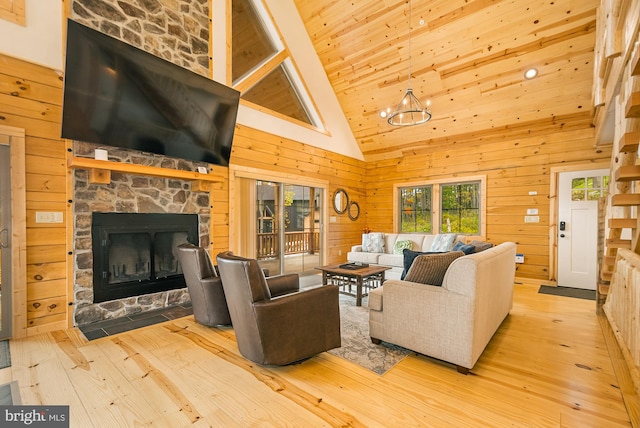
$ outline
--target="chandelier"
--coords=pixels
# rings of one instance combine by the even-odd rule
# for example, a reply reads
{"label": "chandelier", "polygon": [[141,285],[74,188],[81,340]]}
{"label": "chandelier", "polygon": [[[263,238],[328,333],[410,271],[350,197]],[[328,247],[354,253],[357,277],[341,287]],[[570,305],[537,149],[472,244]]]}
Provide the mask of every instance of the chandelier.
{"label": "chandelier", "polygon": [[432,116],[430,109],[430,101],[426,102],[425,108],[416,96],[415,96],[411,87],[411,0],[409,0],[409,27],[408,50],[408,85],[405,94],[393,112],[390,108],[379,113],[382,118],[387,118],[387,122],[391,125],[398,126],[409,126],[421,124],[428,122]]}

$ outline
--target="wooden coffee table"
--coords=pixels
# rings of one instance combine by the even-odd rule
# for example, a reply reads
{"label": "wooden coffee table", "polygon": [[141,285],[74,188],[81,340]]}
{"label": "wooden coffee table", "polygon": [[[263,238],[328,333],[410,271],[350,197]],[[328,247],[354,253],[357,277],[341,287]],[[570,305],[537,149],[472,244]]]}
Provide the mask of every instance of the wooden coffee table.
{"label": "wooden coffee table", "polygon": [[[315,268],[322,271],[322,281],[323,285],[337,285],[340,289],[340,293],[356,297],[356,306],[361,306],[362,302],[362,298],[368,295],[368,290],[381,286],[385,279],[385,271],[391,269],[390,267],[376,266],[371,266],[354,269],[341,268],[339,264]],[[353,290],[355,287],[355,295]]]}

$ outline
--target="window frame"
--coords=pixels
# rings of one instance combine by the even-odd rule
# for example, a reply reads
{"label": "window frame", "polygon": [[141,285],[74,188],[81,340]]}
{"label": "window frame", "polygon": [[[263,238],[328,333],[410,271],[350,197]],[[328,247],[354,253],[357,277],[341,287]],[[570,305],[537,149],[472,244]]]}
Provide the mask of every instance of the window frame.
{"label": "window frame", "polygon": [[473,182],[479,182],[480,199],[480,206],[479,210],[480,220],[480,229],[478,233],[468,236],[486,236],[486,212],[487,206],[486,175],[478,175],[474,176],[466,176],[438,179],[397,183],[393,185],[393,229],[395,233],[421,233],[419,232],[401,232],[401,208],[400,204],[401,196],[401,190],[406,188],[425,187],[432,186],[432,229],[431,234],[435,234],[440,233],[442,213],[441,210],[441,185],[451,185],[468,183]]}

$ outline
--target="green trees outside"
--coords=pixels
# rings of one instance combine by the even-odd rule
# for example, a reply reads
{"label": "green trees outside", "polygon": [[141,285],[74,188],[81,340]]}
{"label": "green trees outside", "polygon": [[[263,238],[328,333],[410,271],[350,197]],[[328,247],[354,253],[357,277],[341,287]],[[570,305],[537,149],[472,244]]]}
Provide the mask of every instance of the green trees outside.
{"label": "green trees outside", "polygon": [[425,186],[427,187],[409,188],[401,189],[401,231],[409,233],[411,232],[432,233],[432,186]]}
{"label": "green trees outside", "polygon": [[455,232],[463,234],[478,234],[480,231],[480,187],[478,182],[471,183],[461,183],[441,186],[441,218],[440,233]]}
{"label": "green trees outside", "polygon": [[[481,205],[480,182],[463,183],[442,184],[438,187],[440,198],[439,204],[440,220],[440,233],[480,234],[480,209]],[[432,216],[433,208],[432,202],[434,186],[423,186],[425,187],[407,188],[401,189],[401,232],[407,232],[434,233]]]}

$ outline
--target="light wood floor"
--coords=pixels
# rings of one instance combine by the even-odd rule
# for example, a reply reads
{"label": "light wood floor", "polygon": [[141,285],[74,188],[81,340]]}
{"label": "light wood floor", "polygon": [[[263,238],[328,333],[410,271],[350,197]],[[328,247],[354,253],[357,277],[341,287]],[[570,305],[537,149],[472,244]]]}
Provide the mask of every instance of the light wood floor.
{"label": "light wood floor", "polygon": [[62,331],[11,342],[12,367],[0,371],[0,382],[18,380],[23,404],[70,404],[71,427],[127,427],[140,426],[177,427],[250,427],[312,427],[316,426],[393,427],[427,426],[442,427],[622,427],[630,425],[596,313],[593,301],[537,294],[538,284],[516,284],[514,308],[494,337],[469,376],[458,374],[452,366],[418,355],[410,355],[382,377],[340,358],[324,353],[298,365],[283,367],[260,367],[241,357],[237,350],[232,329],[207,328],[194,323],[192,316],[86,343],[76,330]]}

